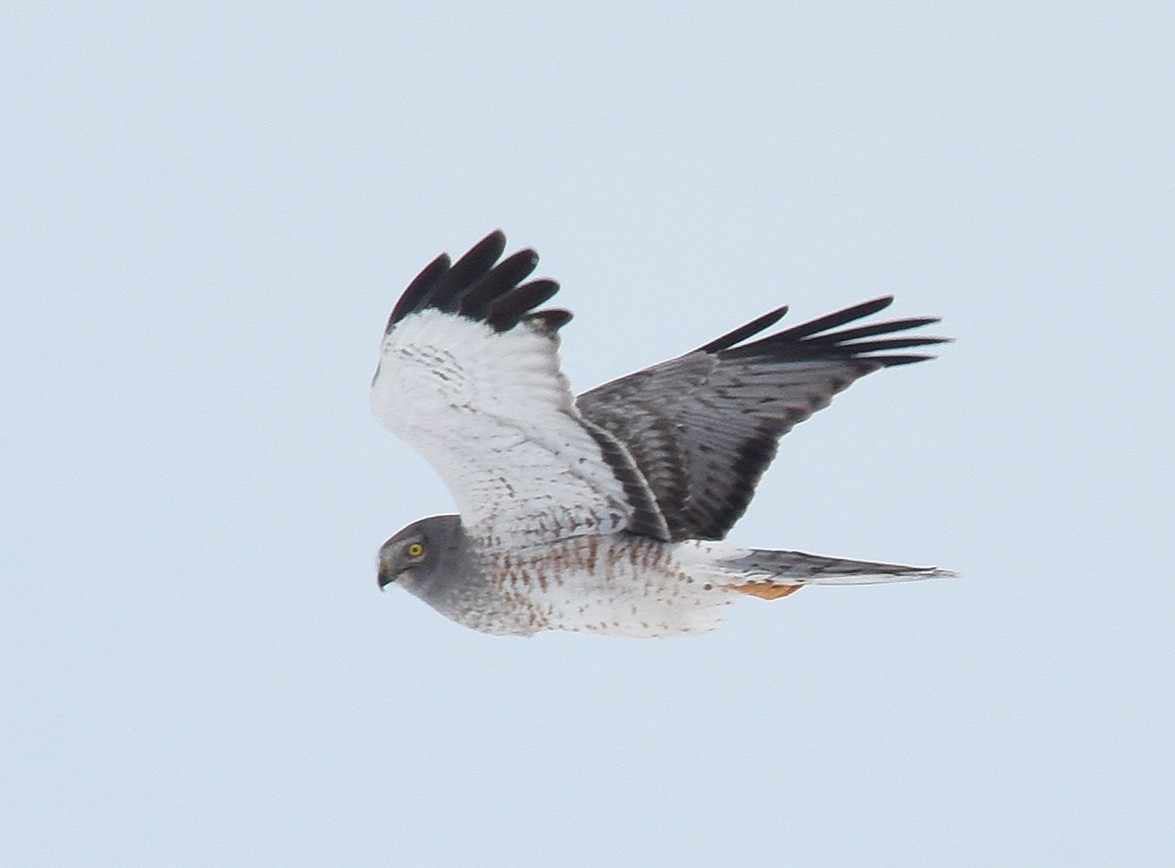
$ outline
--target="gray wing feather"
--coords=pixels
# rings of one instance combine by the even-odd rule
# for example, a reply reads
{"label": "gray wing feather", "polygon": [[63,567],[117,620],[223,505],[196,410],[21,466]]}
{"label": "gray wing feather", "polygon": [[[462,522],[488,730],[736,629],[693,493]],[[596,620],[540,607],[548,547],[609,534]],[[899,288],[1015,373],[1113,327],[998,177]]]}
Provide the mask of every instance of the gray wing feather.
{"label": "gray wing feather", "polygon": [[752,582],[761,581],[784,584],[867,584],[941,577],[954,577],[956,573],[936,568],[853,560],[794,551],[750,549],[740,556],[723,559],[720,566]]}
{"label": "gray wing feather", "polygon": [[779,439],[793,427],[830,403],[832,396],[863,376],[884,367],[926,360],[929,354],[890,352],[937,344],[946,339],[929,337],[884,337],[938,321],[932,318],[905,319],[835,330],[889,306],[892,296],[866,302],[749,343],[742,343],[779,321],[787,308],[773,311],[685,355],[599,386],[577,397],[577,408],[586,419],[610,433],[626,448],[651,489],[673,539],[721,539],[746,510],[758,481],[776,454]]}

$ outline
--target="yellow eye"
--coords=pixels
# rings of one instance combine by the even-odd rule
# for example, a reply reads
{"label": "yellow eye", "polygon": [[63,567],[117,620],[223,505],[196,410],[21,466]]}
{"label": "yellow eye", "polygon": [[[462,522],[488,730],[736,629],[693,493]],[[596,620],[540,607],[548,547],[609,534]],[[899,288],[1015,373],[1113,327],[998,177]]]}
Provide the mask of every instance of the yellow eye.
{"label": "yellow eye", "polygon": [[425,548],[423,544],[419,542],[411,542],[405,547],[405,551],[408,556],[414,558],[419,558],[424,554]]}

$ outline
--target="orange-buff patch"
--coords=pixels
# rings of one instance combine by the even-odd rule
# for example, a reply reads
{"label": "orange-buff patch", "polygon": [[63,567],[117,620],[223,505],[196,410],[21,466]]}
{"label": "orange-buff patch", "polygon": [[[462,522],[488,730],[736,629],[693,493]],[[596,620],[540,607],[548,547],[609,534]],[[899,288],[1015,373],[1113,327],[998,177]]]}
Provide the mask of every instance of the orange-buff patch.
{"label": "orange-buff patch", "polygon": [[736,585],[726,585],[727,588],[768,600],[774,600],[788,595],[800,589],[803,585],[776,585],[765,582],[747,583]]}

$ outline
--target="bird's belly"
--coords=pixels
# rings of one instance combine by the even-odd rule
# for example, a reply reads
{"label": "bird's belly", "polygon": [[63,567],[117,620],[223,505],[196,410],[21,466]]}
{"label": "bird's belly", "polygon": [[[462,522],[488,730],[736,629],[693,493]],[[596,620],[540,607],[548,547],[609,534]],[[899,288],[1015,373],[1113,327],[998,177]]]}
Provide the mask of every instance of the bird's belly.
{"label": "bird's belly", "polygon": [[465,609],[472,617],[458,619],[476,629],[497,633],[529,634],[543,630],[561,630],[636,637],[688,635],[706,632],[717,626],[730,597],[722,589],[687,570],[675,556],[676,546],[641,537],[620,535],[580,537],[541,547],[487,564],[483,574],[495,576],[479,610]]}

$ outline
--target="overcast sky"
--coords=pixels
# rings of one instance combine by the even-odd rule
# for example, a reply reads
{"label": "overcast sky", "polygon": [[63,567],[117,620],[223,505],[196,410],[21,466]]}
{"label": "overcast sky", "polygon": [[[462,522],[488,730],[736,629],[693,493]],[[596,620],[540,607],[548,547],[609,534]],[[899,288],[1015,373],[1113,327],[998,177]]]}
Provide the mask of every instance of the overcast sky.
{"label": "overcast sky", "polygon": [[[15,4],[0,25],[3,333],[0,349],[0,483],[7,505],[0,529],[0,862],[16,865],[1167,865],[1175,863],[1175,424],[1170,336],[1175,314],[1175,16],[1169,3],[959,4],[744,3],[711,9],[664,4],[208,4]],[[396,587],[377,593],[374,556],[381,541],[413,518],[453,508],[436,474],[370,416],[367,392],[384,321],[404,284],[441,249],[458,254],[495,226],[538,252],[576,318],[563,331],[565,368],[578,390],[687,350],[784,302],[796,320],[893,292],[895,316],[941,315],[936,332],[956,338],[935,361],[871,375],[787,437],[734,541],[953,568],[963,579],[894,586],[809,589],[773,604],[748,598],[708,637],[646,642],[549,633],[530,640],[486,637],[454,625]]]}

